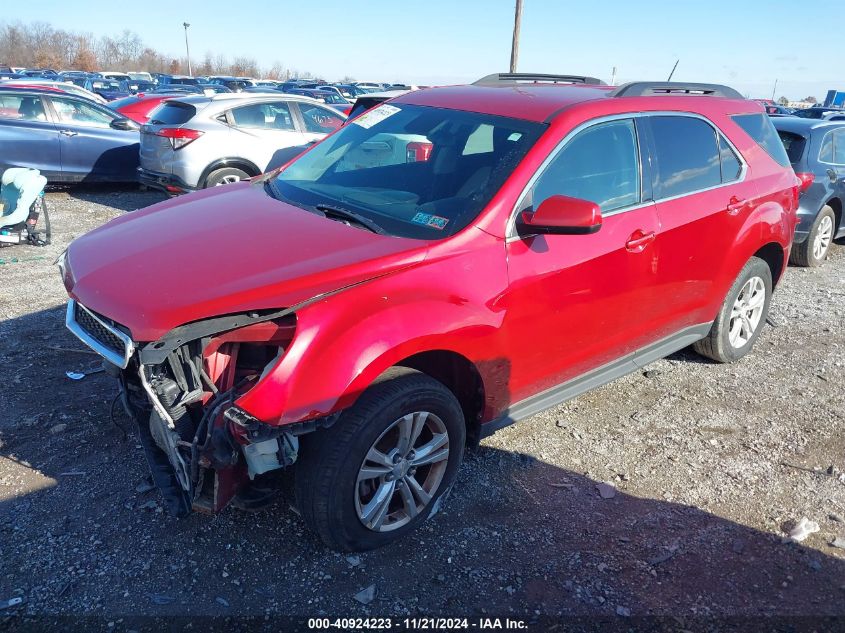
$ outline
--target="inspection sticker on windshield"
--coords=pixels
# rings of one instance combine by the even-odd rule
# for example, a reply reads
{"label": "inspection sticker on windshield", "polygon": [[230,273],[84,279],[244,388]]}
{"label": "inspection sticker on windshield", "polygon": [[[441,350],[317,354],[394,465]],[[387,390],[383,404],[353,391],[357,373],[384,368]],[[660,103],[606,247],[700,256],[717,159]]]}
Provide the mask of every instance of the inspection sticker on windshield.
{"label": "inspection sticker on windshield", "polygon": [[387,104],[383,104],[376,107],[356,118],[353,123],[362,127],[368,129],[400,111],[400,108]]}
{"label": "inspection sticker on windshield", "polygon": [[446,218],[425,213],[419,212],[412,218],[412,222],[440,230],[444,229],[449,220]]}

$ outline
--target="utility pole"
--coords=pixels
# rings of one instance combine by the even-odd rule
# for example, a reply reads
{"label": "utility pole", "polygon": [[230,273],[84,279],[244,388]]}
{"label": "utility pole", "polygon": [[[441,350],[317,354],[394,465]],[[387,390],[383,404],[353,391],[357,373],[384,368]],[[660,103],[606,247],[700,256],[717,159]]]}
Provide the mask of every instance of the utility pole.
{"label": "utility pole", "polygon": [[190,24],[186,22],[183,22],[183,26],[185,31],[186,53],[187,57],[188,72],[189,76],[192,76],[192,70],[191,66],[190,53],[188,39],[188,27],[190,27]]}
{"label": "utility pole", "polygon": [[614,86],[616,83],[617,67],[613,65],[610,86]]}
{"label": "utility pole", "polygon": [[778,80],[776,78],[775,80],[772,95],[772,101],[776,100],[775,99],[775,95],[776,93]]}
{"label": "utility pole", "polygon": [[523,4],[523,0],[516,0],[514,24],[510,65],[510,72],[515,73],[517,69],[518,59],[518,54],[520,31],[521,20]]}

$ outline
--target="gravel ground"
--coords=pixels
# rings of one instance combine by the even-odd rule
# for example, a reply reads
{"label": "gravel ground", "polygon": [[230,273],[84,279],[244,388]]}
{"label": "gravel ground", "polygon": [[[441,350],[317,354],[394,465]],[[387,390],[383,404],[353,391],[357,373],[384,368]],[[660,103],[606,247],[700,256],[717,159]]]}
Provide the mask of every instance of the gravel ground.
{"label": "gravel ground", "polygon": [[[48,193],[55,239],[49,248],[14,247],[0,250],[0,499],[0,601],[21,596],[24,605],[1,612],[45,616],[90,614],[121,628],[135,615],[266,615],[401,616],[405,614],[518,616],[530,620],[542,615],[622,616],[655,615],[678,616],[845,615],[845,550],[830,545],[838,535],[845,540],[845,448],[841,431],[845,418],[845,247],[834,247],[827,265],[817,270],[790,268],[773,302],[772,318],[752,355],[734,365],[720,367],[685,350],[616,382],[498,433],[469,455],[444,509],[406,542],[361,555],[345,556],[322,547],[283,498],[263,513],[246,514],[230,509],[215,518],[197,515],[178,521],[162,512],[156,491],[148,490],[143,454],[131,432],[127,440],[108,418],[115,387],[101,374],[72,382],[64,373],[100,364],[63,326],[65,294],[53,261],[71,239],[120,214],[161,200],[158,194],[130,189],[70,189]],[[785,531],[804,516],[821,527],[800,544],[783,542]]]}

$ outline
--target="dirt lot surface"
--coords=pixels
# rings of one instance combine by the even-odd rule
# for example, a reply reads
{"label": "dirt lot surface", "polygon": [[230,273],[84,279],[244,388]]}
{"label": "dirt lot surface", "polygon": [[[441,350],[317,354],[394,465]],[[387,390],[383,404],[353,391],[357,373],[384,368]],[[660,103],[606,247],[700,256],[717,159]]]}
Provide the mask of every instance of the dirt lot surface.
{"label": "dirt lot surface", "polygon": [[[215,518],[196,515],[179,521],[163,513],[155,490],[148,490],[144,457],[132,433],[126,441],[108,417],[116,388],[102,373],[71,381],[64,373],[100,365],[64,327],[64,291],[53,261],[70,240],[116,216],[161,200],[158,194],[128,189],[72,189],[48,194],[55,240],[49,248],[14,247],[0,250],[0,554],[0,602],[20,596],[24,604],[0,612],[45,616],[90,614],[122,631],[135,614],[398,616],[406,614],[519,616],[529,621],[554,614],[619,617],[654,614],[677,616],[845,615],[845,550],[830,544],[845,542],[845,265],[845,248],[835,246],[825,267],[816,270],[790,268],[773,302],[772,319],[751,356],[731,366],[712,365],[687,350],[489,438],[468,458],[443,509],[406,542],[361,555],[343,555],[324,548],[282,498],[269,510],[249,515],[230,509]],[[782,542],[786,530],[805,516],[821,528],[800,544]]]}

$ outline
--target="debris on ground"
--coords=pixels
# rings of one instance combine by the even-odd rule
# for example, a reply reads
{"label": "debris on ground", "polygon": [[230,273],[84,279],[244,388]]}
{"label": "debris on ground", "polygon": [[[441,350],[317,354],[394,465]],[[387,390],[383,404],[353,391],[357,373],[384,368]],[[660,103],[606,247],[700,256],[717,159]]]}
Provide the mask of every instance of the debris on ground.
{"label": "debris on ground", "polygon": [[596,484],[595,486],[599,493],[602,499],[610,499],[616,497],[616,488],[612,484],[605,482]]}
{"label": "debris on ground", "polygon": [[840,549],[845,549],[845,537],[840,536],[836,536],[830,544],[832,547]]}
{"label": "debris on ground", "polygon": [[357,567],[361,563],[361,559],[360,556],[356,555],[352,554],[354,555],[349,555],[345,557],[347,562],[353,567]]}
{"label": "debris on ground", "polygon": [[807,517],[803,517],[789,532],[787,536],[782,540],[785,542],[794,542],[796,543],[804,541],[809,535],[820,531],[820,527],[817,522],[810,521]]}
{"label": "debris on ground", "polygon": [[358,602],[364,605],[372,603],[376,596],[376,586],[373,584],[363,589],[354,595],[353,598]]}

